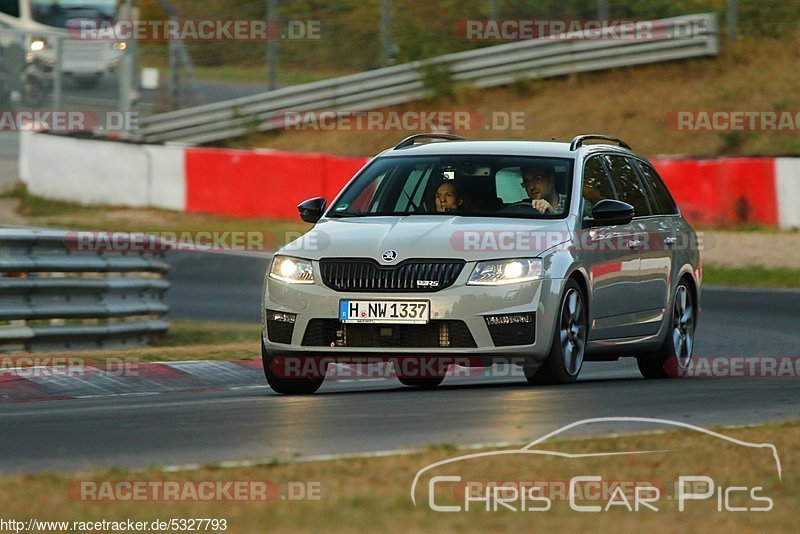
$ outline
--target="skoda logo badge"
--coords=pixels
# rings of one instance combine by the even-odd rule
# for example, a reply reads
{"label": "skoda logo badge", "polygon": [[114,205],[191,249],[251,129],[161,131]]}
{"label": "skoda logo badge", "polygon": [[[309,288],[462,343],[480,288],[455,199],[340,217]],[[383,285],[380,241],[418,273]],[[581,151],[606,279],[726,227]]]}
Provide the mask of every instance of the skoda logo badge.
{"label": "skoda logo badge", "polygon": [[393,250],[389,250],[385,252],[384,252],[382,256],[383,261],[389,263],[393,262],[397,259],[398,255],[397,251]]}

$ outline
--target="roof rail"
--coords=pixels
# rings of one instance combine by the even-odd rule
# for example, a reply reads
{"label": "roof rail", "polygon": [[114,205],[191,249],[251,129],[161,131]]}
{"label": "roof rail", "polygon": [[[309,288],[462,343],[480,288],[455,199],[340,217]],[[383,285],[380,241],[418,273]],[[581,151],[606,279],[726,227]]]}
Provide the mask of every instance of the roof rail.
{"label": "roof rail", "polygon": [[425,134],[419,134],[413,135],[403,140],[393,150],[400,150],[415,145],[417,140],[424,139],[434,139],[452,141],[466,141],[466,139],[457,135],[442,133],[429,133]]}
{"label": "roof rail", "polygon": [[631,149],[631,147],[624,141],[618,138],[597,134],[584,134],[576,137],[571,141],[570,150],[573,151],[583,146],[585,140],[604,140],[617,143],[621,148]]}

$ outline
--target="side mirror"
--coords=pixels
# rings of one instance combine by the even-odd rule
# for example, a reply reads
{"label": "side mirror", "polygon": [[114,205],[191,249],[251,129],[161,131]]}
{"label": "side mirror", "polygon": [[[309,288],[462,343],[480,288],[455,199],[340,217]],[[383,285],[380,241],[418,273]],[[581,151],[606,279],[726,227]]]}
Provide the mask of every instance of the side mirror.
{"label": "side mirror", "polygon": [[326,199],[321,197],[310,199],[303,202],[298,206],[298,210],[303,221],[309,223],[315,224],[321,219],[327,203]]}
{"label": "side mirror", "polygon": [[584,227],[590,227],[620,225],[624,225],[631,222],[635,214],[633,206],[621,201],[609,199],[605,199],[597,202],[592,209],[592,219],[584,219]]}

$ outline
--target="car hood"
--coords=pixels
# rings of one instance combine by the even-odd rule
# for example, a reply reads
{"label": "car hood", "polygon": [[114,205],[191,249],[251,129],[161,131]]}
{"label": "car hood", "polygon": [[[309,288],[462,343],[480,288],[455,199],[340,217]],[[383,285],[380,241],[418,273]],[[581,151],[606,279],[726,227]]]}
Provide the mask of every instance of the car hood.
{"label": "car hood", "polygon": [[565,220],[541,220],[506,218],[487,218],[452,216],[416,216],[408,216],[323,219],[309,232],[299,239],[281,249],[279,253],[315,260],[325,258],[372,258],[380,261],[386,251],[397,252],[395,264],[411,258],[452,258],[473,261],[493,258],[534,257],[568,239],[568,227]]}

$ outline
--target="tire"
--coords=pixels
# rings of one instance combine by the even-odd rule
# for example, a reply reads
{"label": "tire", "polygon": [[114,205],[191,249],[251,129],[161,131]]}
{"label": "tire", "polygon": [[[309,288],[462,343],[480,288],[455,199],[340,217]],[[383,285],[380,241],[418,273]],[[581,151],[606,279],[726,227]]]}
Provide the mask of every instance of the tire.
{"label": "tire", "polygon": [[[444,360],[423,356],[418,357],[407,357],[400,361],[395,362],[395,372],[400,383],[406,386],[424,389],[433,389],[437,387],[444,381],[450,364]],[[409,369],[408,362],[412,362]]]}
{"label": "tire", "polygon": [[559,306],[552,346],[549,355],[538,369],[526,374],[526,378],[530,384],[537,385],[560,384],[570,384],[576,381],[582,367],[585,354],[585,348],[588,335],[588,316],[585,297],[579,285],[573,278],[567,281]]}
{"label": "tire", "polygon": [[262,358],[265,376],[268,384],[276,393],[288,395],[307,395],[315,393],[322,385],[324,381],[324,377],[293,378],[289,378],[278,376],[274,371],[275,359],[269,356],[267,353],[262,340]]}
{"label": "tire", "polygon": [[422,389],[433,389],[439,386],[445,380],[445,376],[428,378],[414,378],[398,376],[398,379],[404,386],[415,387]]}
{"label": "tire", "polygon": [[679,378],[686,375],[693,355],[694,339],[694,331],[696,320],[696,300],[692,291],[685,279],[681,279],[676,289],[671,309],[671,319],[666,337],[662,346],[657,352],[637,357],[637,363],[640,371],[643,376],[650,379]]}

